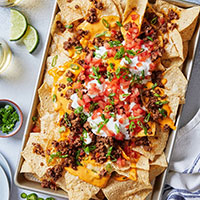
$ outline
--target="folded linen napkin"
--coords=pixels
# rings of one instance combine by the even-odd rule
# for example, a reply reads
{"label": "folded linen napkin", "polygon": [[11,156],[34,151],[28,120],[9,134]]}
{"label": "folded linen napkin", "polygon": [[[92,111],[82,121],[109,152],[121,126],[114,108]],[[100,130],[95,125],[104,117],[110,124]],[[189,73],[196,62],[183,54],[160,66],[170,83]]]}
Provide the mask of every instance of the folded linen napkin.
{"label": "folded linen napkin", "polygon": [[200,108],[199,110],[192,120],[184,127],[178,131],[177,137],[169,168],[170,170],[167,177],[166,184],[164,190],[163,196],[163,200],[200,200]]}

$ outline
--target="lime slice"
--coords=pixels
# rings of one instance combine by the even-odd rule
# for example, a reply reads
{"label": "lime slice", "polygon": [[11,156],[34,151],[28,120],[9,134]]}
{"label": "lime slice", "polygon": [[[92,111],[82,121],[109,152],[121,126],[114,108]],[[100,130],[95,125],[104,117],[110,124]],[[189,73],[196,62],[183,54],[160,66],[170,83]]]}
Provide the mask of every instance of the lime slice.
{"label": "lime slice", "polygon": [[28,26],[26,17],[20,12],[18,10],[12,9],[11,10],[11,26],[10,41],[16,41],[22,38],[26,31]]}
{"label": "lime slice", "polygon": [[39,36],[37,31],[33,26],[29,25],[28,26],[27,30],[23,38],[23,42],[25,45],[28,51],[31,53],[37,48],[39,41]]}

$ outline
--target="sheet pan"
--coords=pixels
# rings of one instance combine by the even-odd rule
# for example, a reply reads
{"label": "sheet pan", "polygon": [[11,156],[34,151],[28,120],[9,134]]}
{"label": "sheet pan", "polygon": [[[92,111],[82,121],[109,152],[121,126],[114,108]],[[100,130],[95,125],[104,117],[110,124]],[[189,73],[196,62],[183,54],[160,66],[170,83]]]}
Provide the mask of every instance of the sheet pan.
{"label": "sheet pan", "polygon": [[[51,23],[49,27],[48,33],[48,37],[45,44],[45,48],[42,59],[38,76],[36,84],[34,91],[34,96],[32,102],[30,111],[28,117],[23,138],[21,151],[23,150],[28,140],[31,131],[33,126],[32,121],[32,117],[36,114],[37,110],[37,106],[39,102],[38,93],[38,89],[42,84],[45,71],[47,56],[48,58],[48,51],[51,44],[51,40],[52,40],[50,32],[53,21],[54,18],[59,9],[56,0],[55,2],[54,9],[52,15]],[[53,191],[49,189],[42,188],[37,181],[31,181],[26,179],[23,174],[20,173],[21,167],[24,160],[20,154],[18,161],[14,179],[16,186],[17,186],[23,189],[26,189],[46,194],[51,196],[52,195],[64,198],[67,198],[67,194],[62,190]],[[200,33],[200,25],[198,19],[198,22],[195,33],[192,39],[189,44],[189,53],[187,58],[183,66],[183,72],[189,81],[192,70],[198,42]],[[157,177],[154,183],[154,187],[152,195],[149,198],[153,200],[161,200],[165,181],[168,170],[167,168],[161,175]],[[180,105],[178,110],[176,122],[177,130],[171,132],[165,151],[168,163],[170,162],[171,156],[177,133],[181,116],[181,113],[183,105]],[[177,0],[165,0],[174,4],[185,8],[193,6],[198,4],[189,3],[185,1]]]}

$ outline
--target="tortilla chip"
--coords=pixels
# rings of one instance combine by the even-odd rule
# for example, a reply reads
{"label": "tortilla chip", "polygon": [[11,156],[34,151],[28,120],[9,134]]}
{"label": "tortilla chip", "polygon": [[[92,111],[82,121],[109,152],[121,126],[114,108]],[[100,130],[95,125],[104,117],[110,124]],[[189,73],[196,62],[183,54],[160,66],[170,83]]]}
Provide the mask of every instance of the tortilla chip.
{"label": "tortilla chip", "polygon": [[67,172],[66,172],[64,176],[57,181],[56,184],[61,188],[68,193],[68,197],[69,199],[80,200],[87,200],[93,197],[99,192],[100,188],[97,187],[87,183],[81,180],[77,177],[74,176]]}
{"label": "tortilla chip", "polygon": [[149,159],[141,155],[138,160],[136,164],[135,163],[135,167],[133,164],[132,166],[130,162],[127,162],[127,166],[123,167],[121,167],[119,168],[117,164],[112,162],[111,164],[115,170],[113,170],[119,173],[121,171],[126,171],[130,169],[131,167],[137,169],[147,170],[148,172],[149,168]]}
{"label": "tortilla chip", "polygon": [[120,14],[120,8],[117,6],[116,5],[114,1],[112,0],[101,0],[102,4],[103,2],[104,9],[99,13],[101,13],[101,17],[104,16],[120,16],[118,17],[122,16]]}
{"label": "tortilla chip", "polygon": [[165,14],[166,15],[168,15],[168,13],[171,9],[179,13],[179,18],[178,20],[174,20],[171,22],[176,23],[177,23],[178,27],[178,31],[179,31],[182,37],[183,41],[186,41],[191,40],[192,37],[197,23],[200,9],[200,7],[198,6],[186,9],[183,9],[178,7],[174,5],[161,0],[157,0],[155,6],[157,10]]}
{"label": "tortilla chip", "polygon": [[183,52],[183,42],[180,34],[177,29],[173,29],[175,30],[169,32],[169,36],[168,34],[164,34],[166,35],[164,36],[168,38],[168,42],[165,46],[165,48],[164,46],[165,51],[163,55],[162,59],[168,59],[172,58],[179,57],[182,59],[184,59]]}
{"label": "tortilla chip", "polygon": [[57,141],[60,137],[60,136],[57,124],[59,119],[59,113],[56,112],[52,114],[47,113],[40,119],[41,123],[41,133],[44,134],[48,135],[48,137],[52,139],[52,138],[56,140],[57,138]]}
{"label": "tortilla chip", "polygon": [[132,149],[137,152],[138,152],[146,157],[151,160],[155,160],[154,159],[156,155],[161,155],[164,149],[165,149],[166,143],[168,139],[169,132],[164,131],[158,126],[157,125],[157,129],[155,137],[149,137],[150,147],[153,148],[149,151],[145,151],[143,147],[141,146],[137,146]]}
{"label": "tortilla chip", "polygon": [[150,185],[149,181],[145,183],[141,180],[144,178],[146,179],[146,175],[148,177],[149,172],[147,171],[141,170],[137,170],[138,174],[138,181],[134,181],[130,180],[124,181],[121,182],[116,180],[112,177],[109,181],[109,182],[106,188],[101,189],[108,200],[120,199],[124,199],[142,190],[147,189],[151,190],[152,188],[151,183]]}
{"label": "tortilla chip", "polygon": [[124,9],[122,6],[121,1],[122,0],[113,0],[114,3],[117,8],[121,18],[123,17]]}
{"label": "tortilla chip", "polygon": [[123,21],[127,20],[126,19],[133,10],[135,10],[136,13],[140,15],[139,24],[141,25],[142,23],[144,14],[147,6],[148,0],[126,0],[125,8],[123,17]]}
{"label": "tortilla chip", "polygon": [[28,161],[25,160],[22,165],[20,172],[21,173],[31,173],[32,171],[32,169],[28,162]]}
{"label": "tortilla chip", "polygon": [[54,111],[54,107],[51,95],[51,87],[49,87],[49,86],[45,81],[40,88],[39,87],[38,91],[41,107],[41,109],[45,112],[53,113]]}
{"label": "tortilla chip", "polygon": [[32,143],[39,143],[43,149],[44,151],[46,148],[46,147],[48,140],[47,136],[43,135],[45,134],[37,133],[31,133],[28,141],[24,150],[23,149],[22,155],[26,161],[27,161],[30,166],[32,170],[32,173],[35,173],[39,178],[43,177],[46,172],[46,171],[48,168],[46,161],[46,158],[42,156],[35,153],[33,153],[33,147]]}
{"label": "tortilla chip", "polygon": [[198,19],[200,8],[200,7],[194,7],[182,11],[181,14],[180,18],[178,21],[177,19],[178,29],[182,37],[183,41],[186,41],[191,40],[194,33],[195,29]]}
{"label": "tortilla chip", "polygon": [[[73,23],[73,22],[78,20],[84,18],[91,4],[91,2],[89,1],[71,0],[73,1],[62,0],[58,0],[57,2],[62,14],[65,18],[66,22],[69,24]],[[77,10],[75,7],[77,4],[79,7]],[[69,14],[69,13],[73,13],[74,14]]]}
{"label": "tortilla chip", "polygon": [[142,190],[138,192],[131,196],[127,197],[126,197],[122,200],[145,200],[152,191],[151,189],[146,189],[148,190]]}
{"label": "tortilla chip", "polygon": [[180,98],[180,103],[183,103],[185,100],[185,96],[187,84],[188,82],[181,70],[177,67],[170,67],[165,71],[163,79],[167,79],[167,83],[165,85],[165,89],[170,90],[170,93],[175,96]]}
{"label": "tortilla chip", "polygon": [[163,153],[158,157],[157,157],[154,161],[150,163],[150,181],[152,181],[166,169],[168,165],[167,166],[166,158],[164,153]]}
{"label": "tortilla chip", "polygon": [[51,28],[51,34],[53,37],[54,33],[58,32],[57,31],[57,26],[56,22],[59,21],[61,21],[61,12],[58,12],[54,19],[53,24]]}
{"label": "tortilla chip", "polygon": [[175,121],[178,109],[180,102],[180,98],[176,96],[168,90],[164,90],[164,93],[168,96],[167,99],[169,101],[169,105],[171,109],[171,113],[169,117],[173,120],[174,123]]}
{"label": "tortilla chip", "polygon": [[180,67],[180,69],[181,69],[184,62],[188,54],[188,41],[184,41],[186,42],[183,42],[183,57],[184,59],[179,58],[181,57],[177,57],[169,59],[162,60],[162,64],[167,68],[172,67]]}

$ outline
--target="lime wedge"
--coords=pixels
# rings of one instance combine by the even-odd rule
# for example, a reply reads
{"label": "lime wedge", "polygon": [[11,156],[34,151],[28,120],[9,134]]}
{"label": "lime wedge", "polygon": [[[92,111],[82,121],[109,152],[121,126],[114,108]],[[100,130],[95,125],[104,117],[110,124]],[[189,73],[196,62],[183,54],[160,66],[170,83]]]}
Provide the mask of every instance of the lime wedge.
{"label": "lime wedge", "polygon": [[11,26],[10,41],[16,41],[22,38],[26,31],[28,26],[26,17],[20,12],[18,10],[12,9],[11,10]]}
{"label": "lime wedge", "polygon": [[37,48],[39,41],[39,36],[37,31],[33,26],[29,25],[28,26],[27,30],[23,38],[23,42],[25,45],[28,51],[31,53]]}

